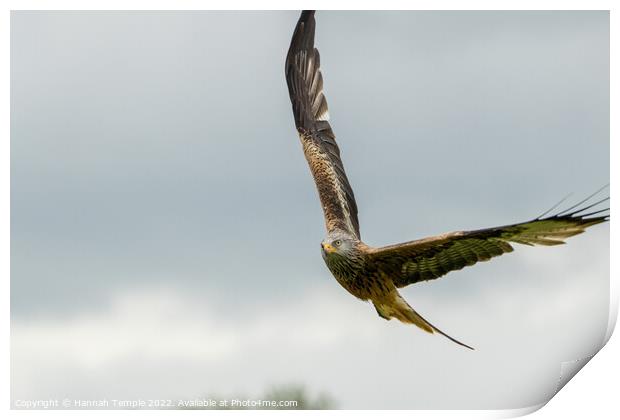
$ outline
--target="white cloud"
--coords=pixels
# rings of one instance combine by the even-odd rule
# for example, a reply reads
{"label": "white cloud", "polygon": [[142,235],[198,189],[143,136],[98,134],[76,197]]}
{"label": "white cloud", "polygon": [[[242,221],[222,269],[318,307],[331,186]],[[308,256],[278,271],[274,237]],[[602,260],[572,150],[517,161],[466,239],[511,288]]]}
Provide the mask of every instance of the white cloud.
{"label": "white cloud", "polygon": [[[193,293],[188,289],[125,290],[107,308],[67,318],[14,320],[12,326],[12,398],[187,398],[212,395],[256,395],[272,384],[296,382],[308,385],[314,391],[327,391],[346,408],[430,408],[434,407],[513,408],[534,404],[552,395],[557,383],[561,361],[585,356],[598,348],[606,327],[607,256],[599,247],[587,245],[604,243],[607,233],[603,228],[573,246],[550,249],[520,249],[494,271],[503,275],[481,279],[475,292],[464,294],[462,300],[454,293],[443,295],[436,281],[405,290],[413,305],[440,327],[477,348],[475,352],[467,351],[438,336],[430,336],[410,326],[378,319],[370,305],[355,301],[334,283],[316,287],[296,300],[267,302],[259,313],[252,313],[229,302],[226,311],[214,303],[219,296]],[[487,275],[485,264],[453,276],[473,277],[440,281],[476,281],[474,277]]]}

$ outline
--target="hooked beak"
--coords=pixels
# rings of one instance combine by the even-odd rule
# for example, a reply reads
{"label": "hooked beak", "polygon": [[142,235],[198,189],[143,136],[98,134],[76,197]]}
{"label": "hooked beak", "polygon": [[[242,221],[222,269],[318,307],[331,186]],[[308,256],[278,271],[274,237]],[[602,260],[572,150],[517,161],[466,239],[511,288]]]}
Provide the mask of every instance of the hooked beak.
{"label": "hooked beak", "polygon": [[324,242],[322,242],[321,245],[322,248],[325,253],[331,253],[335,251],[335,249],[331,244]]}

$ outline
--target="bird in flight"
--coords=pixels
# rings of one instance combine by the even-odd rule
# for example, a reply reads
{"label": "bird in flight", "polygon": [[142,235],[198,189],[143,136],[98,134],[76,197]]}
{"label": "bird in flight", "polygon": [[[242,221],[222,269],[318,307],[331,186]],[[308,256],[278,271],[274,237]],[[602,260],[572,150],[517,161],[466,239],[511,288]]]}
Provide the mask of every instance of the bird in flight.
{"label": "bird in flight", "polygon": [[317,187],[324,214],[327,234],[321,245],[322,256],[327,266],[340,285],[358,299],[372,302],[379,316],[387,320],[395,318],[404,323],[414,324],[428,333],[438,333],[458,344],[473,350],[473,348],[451,337],[425,319],[409,305],[397,290],[417,282],[440,278],[449,272],[513,251],[512,243],[531,245],[562,245],[564,239],[582,233],[586,228],[609,220],[608,208],[594,211],[593,207],[609,199],[587,204],[594,195],[563,211],[543,218],[557,207],[560,203],[542,215],[526,222],[472,231],[458,231],[389,246],[374,248],[362,242],[354,194],[346,175],[334,134],[330,125],[327,103],[324,95],[319,52],[314,46],[315,26],[314,11],[303,11],[296,25],[285,63],[285,72],[295,123],[305,156]]}

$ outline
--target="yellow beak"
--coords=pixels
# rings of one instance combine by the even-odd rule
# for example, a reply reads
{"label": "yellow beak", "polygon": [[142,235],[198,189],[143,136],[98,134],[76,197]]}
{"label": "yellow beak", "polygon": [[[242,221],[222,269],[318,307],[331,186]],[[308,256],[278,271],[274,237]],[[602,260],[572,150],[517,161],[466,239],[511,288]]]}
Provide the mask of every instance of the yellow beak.
{"label": "yellow beak", "polygon": [[335,251],[335,248],[330,244],[322,241],[321,246],[326,253],[331,253]]}

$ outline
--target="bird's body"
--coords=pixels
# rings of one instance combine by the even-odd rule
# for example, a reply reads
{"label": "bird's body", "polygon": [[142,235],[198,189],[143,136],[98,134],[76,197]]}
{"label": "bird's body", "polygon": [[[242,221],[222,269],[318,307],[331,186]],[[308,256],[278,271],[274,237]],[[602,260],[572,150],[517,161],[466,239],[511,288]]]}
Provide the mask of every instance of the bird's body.
{"label": "bird's body", "polygon": [[313,11],[303,11],[297,24],[286,59],[285,72],[296,125],[304,153],[317,187],[325,218],[327,236],[321,244],[323,258],[327,266],[340,285],[359,300],[371,301],[380,317],[387,319],[395,318],[405,323],[412,323],[430,333],[437,332],[463,346],[471,348],[444,333],[417,313],[399,294],[398,289],[419,281],[435,279],[455,270],[513,251],[510,242],[528,245],[562,245],[564,239],[583,232],[585,228],[608,220],[607,209],[583,213],[605,200],[589,205],[585,204],[591,197],[564,211],[548,217],[540,217],[521,223],[473,231],[461,231],[379,248],[368,246],[361,239],[355,197],[346,175],[334,134],[329,123],[329,113],[324,95],[319,52],[314,46],[315,21]]}

